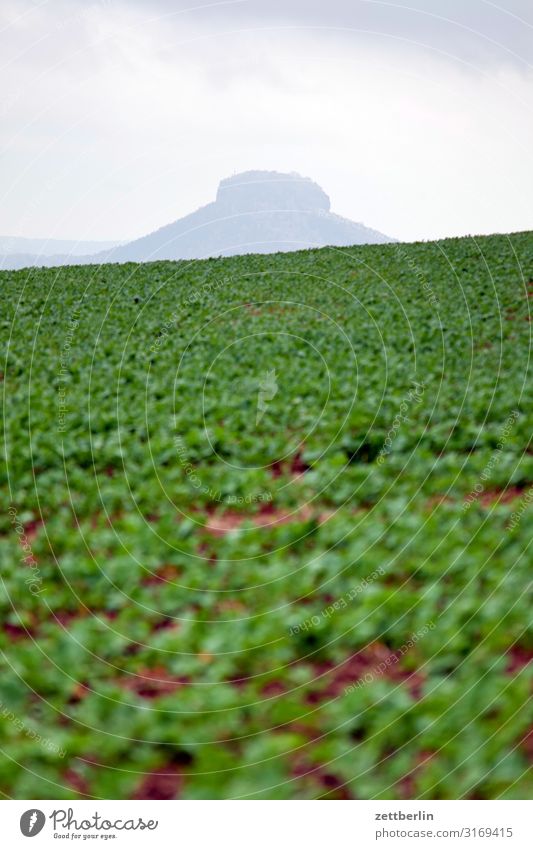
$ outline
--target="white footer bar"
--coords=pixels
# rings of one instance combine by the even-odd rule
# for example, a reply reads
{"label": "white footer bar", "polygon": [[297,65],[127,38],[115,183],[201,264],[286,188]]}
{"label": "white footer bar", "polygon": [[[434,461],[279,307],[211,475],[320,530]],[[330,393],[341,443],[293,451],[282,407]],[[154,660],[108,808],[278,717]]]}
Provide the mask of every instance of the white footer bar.
{"label": "white footer bar", "polygon": [[198,847],[204,849],[311,849],[385,847],[435,847],[501,847],[505,849],[533,849],[533,804],[528,801],[446,801],[424,802],[325,801],[63,801],[44,800],[31,802],[3,801],[0,808],[2,823],[1,844],[7,848],[22,846],[42,847],[68,845],[135,847]]}

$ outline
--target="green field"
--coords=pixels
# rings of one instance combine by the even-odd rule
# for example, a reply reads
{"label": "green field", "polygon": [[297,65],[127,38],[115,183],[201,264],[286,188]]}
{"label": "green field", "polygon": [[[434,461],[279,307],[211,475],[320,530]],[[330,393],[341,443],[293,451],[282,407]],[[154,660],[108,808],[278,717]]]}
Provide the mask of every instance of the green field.
{"label": "green field", "polygon": [[0,793],[19,799],[75,798],[531,798],[533,750],[532,506],[533,480],[530,307],[533,295],[533,233],[415,244],[359,247],[185,262],[1,272],[3,429],[1,557]]}

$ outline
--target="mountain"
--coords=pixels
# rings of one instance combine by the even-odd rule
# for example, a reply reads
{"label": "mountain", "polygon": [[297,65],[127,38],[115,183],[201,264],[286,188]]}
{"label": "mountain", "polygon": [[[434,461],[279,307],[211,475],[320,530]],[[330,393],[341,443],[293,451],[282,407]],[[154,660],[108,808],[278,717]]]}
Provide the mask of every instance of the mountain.
{"label": "mountain", "polygon": [[10,268],[9,262],[13,257],[31,259],[35,262],[40,259],[60,255],[73,257],[84,256],[111,249],[122,243],[115,241],[83,241],[17,237],[11,236],[0,236],[0,268]]}
{"label": "mountain", "polygon": [[[134,241],[88,256],[76,257],[76,264],[140,262],[201,258],[251,253],[268,253],[326,246],[344,246],[369,243],[387,243],[393,240],[379,232],[332,213],[328,196],[316,183],[295,173],[282,173],[266,171],[249,171],[221,180],[215,201],[180,219]],[[28,257],[17,258],[29,265],[59,265],[72,264],[72,257],[53,256],[30,262]]]}

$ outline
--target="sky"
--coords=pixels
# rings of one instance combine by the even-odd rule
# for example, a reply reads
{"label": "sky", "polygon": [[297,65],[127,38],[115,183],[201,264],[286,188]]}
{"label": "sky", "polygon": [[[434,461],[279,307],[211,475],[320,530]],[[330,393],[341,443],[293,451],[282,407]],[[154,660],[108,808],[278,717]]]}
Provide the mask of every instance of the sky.
{"label": "sky", "polygon": [[205,3],[198,0],[3,0],[0,9],[0,235],[50,238],[129,240],[145,234],[213,200],[220,179],[248,169],[295,171],[316,180],[330,196],[333,211],[402,240],[533,229],[533,3],[529,0],[387,0],[243,0]]}

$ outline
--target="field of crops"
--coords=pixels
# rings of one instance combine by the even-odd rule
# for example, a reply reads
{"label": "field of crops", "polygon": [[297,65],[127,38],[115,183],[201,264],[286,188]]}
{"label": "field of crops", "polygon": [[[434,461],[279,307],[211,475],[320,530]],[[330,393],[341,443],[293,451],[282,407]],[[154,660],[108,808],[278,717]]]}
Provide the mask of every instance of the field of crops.
{"label": "field of crops", "polygon": [[0,684],[0,794],[16,798],[336,798],[531,798],[533,791],[532,475],[531,308],[533,293],[533,233],[421,244],[372,246],[186,262],[1,272],[3,429],[6,462],[2,465]]}

